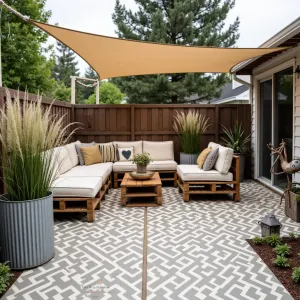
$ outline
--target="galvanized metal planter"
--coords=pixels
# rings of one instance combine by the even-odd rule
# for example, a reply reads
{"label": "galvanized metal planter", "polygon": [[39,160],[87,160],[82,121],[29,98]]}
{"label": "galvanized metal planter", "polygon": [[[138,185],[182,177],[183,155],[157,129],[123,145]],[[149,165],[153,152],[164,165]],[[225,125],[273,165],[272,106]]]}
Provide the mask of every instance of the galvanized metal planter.
{"label": "galvanized metal planter", "polygon": [[239,156],[240,158],[240,182],[243,182],[244,181],[244,177],[245,163],[245,155],[240,153],[234,153],[235,156]]}
{"label": "galvanized metal planter", "polygon": [[8,261],[11,269],[26,269],[35,267],[44,264],[53,258],[55,253],[54,246],[54,231],[53,208],[53,196],[49,192],[48,196],[40,199],[24,201],[9,201],[5,200],[5,195],[0,197],[0,262]]}
{"label": "galvanized metal planter", "polygon": [[180,164],[189,164],[194,165],[192,164],[197,164],[197,159],[199,155],[197,154],[187,154],[183,152],[180,152]]}

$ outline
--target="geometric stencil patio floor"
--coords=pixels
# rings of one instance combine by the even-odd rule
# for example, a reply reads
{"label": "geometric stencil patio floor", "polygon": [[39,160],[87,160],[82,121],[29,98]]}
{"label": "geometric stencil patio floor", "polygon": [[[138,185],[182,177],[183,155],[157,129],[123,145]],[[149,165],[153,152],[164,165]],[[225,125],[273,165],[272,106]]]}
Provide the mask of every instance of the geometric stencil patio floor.
{"label": "geometric stencil patio floor", "polygon": [[[260,229],[257,223],[267,212],[274,212],[283,224],[282,235],[292,231],[300,231],[300,226],[284,215],[283,210],[284,205],[279,206],[279,196],[261,185],[253,181],[247,181],[241,185],[241,202],[236,202],[223,198],[216,200],[212,198],[203,198],[184,203],[182,197],[175,188],[163,188],[163,206],[146,208],[125,208],[120,206],[120,190],[112,190],[101,205],[101,210],[97,212],[95,223],[86,223],[85,215],[79,215],[73,218],[55,219],[55,236],[56,254],[54,259],[45,265],[29,271],[25,271],[2,299],[8,300],[19,299],[31,300],[97,299],[142,299],[142,286],[146,286],[147,299],[178,299],[189,300],[198,299],[239,300],[243,299],[260,300],[279,299],[288,300],[292,298],[285,289],[252,249],[245,240],[259,234]],[[147,266],[143,265],[144,229],[147,223],[147,257]],[[147,276],[143,282],[143,266]]]}

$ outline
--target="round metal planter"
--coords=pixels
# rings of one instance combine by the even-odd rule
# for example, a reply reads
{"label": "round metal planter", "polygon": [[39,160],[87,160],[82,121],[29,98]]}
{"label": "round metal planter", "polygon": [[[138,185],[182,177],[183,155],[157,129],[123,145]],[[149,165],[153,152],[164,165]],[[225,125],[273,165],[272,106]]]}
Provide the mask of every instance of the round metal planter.
{"label": "round metal planter", "polygon": [[189,164],[194,165],[192,164],[197,164],[197,159],[199,155],[200,154],[188,154],[181,152],[180,153],[180,164]]}
{"label": "round metal planter", "polygon": [[55,253],[54,246],[54,230],[53,207],[53,197],[50,193],[46,197],[34,200],[22,201],[9,201],[5,200],[5,195],[0,197],[0,262],[9,262],[11,269],[26,269],[36,267],[45,263],[52,259]]}

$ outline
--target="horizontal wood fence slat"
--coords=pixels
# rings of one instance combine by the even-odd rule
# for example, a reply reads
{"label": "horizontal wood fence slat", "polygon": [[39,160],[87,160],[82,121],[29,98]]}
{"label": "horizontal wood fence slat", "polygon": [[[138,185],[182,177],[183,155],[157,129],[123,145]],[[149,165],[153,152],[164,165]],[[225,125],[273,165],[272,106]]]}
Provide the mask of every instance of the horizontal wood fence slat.
{"label": "horizontal wood fence slat", "polygon": [[[135,140],[164,141],[170,140],[174,141],[175,160],[179,162],[179,154],[181,150],[179,139],[173,128],[174,116],[177,111],[182,111],[186,113],[191,109],[196,110],[208,117],[210,126],[208,130],[201,138],[200,149],[206,148],[210,141],[221,142],[224,135],[222,125],[228,128],[232,128],[236,121],[242,122],[244,130],[246,135],[251,134],[251,106],[248,104],[221,104],[217,105],[177,104],[145,104],[127,105],[129,104],[111,105],[84,105],[80,104],[72,105],[70,103],[58,101],[43,97],[42,103],[45,108],[52,104],[51,113],[61,116],[65,116],[65,125],[75,122],[80,123],[73,126],[78,128],[73,138],[82,142],[93,142],[102,143],[114,141],[131,141]],[[0,109],[5,104],[6,98],[4,88],[0,88]],[[36,101],[38,95],[28,94],[28,99],[32,101]],[[246,168],[245,178],[251,178],[250,168]],[[26,94],[24,92],[18,92],[22,102]],[[247,165],[251,166],[251,159],[250,154],[247,158]],[[18,91],[9,89],[12,96],[16,95]]]}

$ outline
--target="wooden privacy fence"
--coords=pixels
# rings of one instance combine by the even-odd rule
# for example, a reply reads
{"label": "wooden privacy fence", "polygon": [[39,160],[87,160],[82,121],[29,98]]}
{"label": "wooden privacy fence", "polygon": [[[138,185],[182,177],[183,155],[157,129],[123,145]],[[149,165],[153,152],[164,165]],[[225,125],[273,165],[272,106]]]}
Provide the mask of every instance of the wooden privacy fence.
{"label": "wooden privacy fence", "polygon": [[[210,126],[207,132],[202,136],[201,140],[200,149],[205,148],[210,141],[221,142],[221,137],[224,135],[221,124],[231,129],[237,120],[243,123],[243,127],[246,135],[251,134],[251,108],[249,104],[195,105],[140,105],[74,105],[74,121],[82,123],[82,128],[76,132],[75,138],[83,142],[90,142],[94,141],[100,143],[115,141],[130,141],[137,140],[160,141],[174,140],[175,160],[179,162],[180,144],[179,139],[173,128],[173,119],[176,111],[183,111],[187,113],[189,109],[194,109],[209,117],[209,122]],[[246,174],[245,178],[250,178],[250,167]],[[247,162],[250,166],[251,158],[247,156]]]}
{"label": "wooden privacy fence", "polygon": [[[53,114],[66,115],[65,123],[75,122],[79,122],[79,128],[74,136],[74,140],[79,140],[83,142],[90,142],[94,141],[100,143],[115,141],[129,141],[138,140],[159,141],[174,140],[175,161],[179,161],[180,146],[179,139],[173,128],[173,119],[176,111],[183,111],[187,113],[189,109],[194,109],[207,116],[211,125],[206,133],[202,136],[201,140],[200,149],[205,148],[210,141],[219,142],[224,135],[221,124],[231,129],[237,120],[243,123],[243,127],[246,135],[251,134],[251,106],[248,104],[230,104],[208,105],[145,105],[141,104],[137,105],[83,105],[79,104],[73,105],[69,103],[58,101],[54,101],[52,107]],[[0,88],[0,106],[2,107],[5,102],[5,93],[3,88]],[[54,100],[52,99],[43,98],[43,105],[48,106]],[[250,168],[246,168],[246,178],[250,178]],[[29,100],[35,100],[37,95],[29,94]],[[251,158],[247,156],[247,163],[249,167],[251,163]],[[24,93],[20,92],[20,100],[24,99]],[[18,91],[10,90],[12,95]]]}

